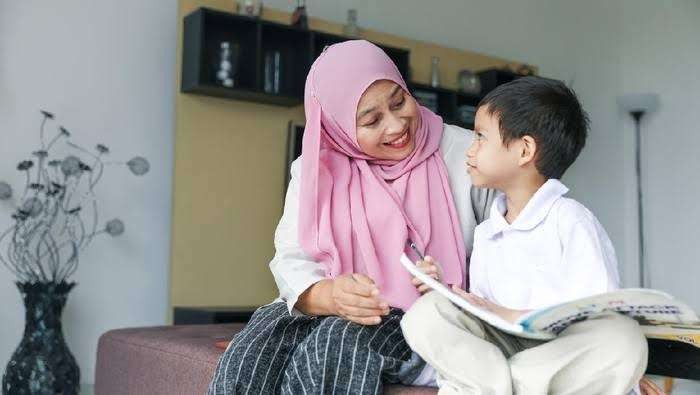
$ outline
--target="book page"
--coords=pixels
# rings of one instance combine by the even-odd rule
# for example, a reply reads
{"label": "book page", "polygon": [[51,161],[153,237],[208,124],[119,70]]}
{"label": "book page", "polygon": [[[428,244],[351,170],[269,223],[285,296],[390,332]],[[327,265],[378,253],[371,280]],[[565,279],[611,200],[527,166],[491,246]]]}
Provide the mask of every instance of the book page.
{"label": "book page", "polygon": [[694,311],[689,307],[666,293],[650,289],[622,289],[616,291],[592,296],[562,303],[548,308],[538,310],[521,317],[518,322],[527,330],[550,332],[555,335],[574,323],[599,315],[613,312],[625,315],[638,321],[642,326],[652,321],[658,321],[668,323],[692,323],[697,322],[698,318]]}

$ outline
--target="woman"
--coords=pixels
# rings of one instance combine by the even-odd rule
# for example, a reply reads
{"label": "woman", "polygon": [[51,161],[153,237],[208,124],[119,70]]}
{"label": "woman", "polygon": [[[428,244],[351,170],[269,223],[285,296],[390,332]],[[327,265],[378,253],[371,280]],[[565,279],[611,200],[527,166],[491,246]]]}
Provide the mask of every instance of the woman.
{"label": "woman", "polygon": [[398,327],[401,315],[419,296],[409,274],[401,268],[397,258],[406,250],[406,242],[409,238],[443,264],[443,281],[464,287],[468,249],[476,222],[487,210],[490,192],[471,189],[464,165],[464,153],[471,142],[471,134],[463,129],[444,125],[441,118],[415,102],[394,63],[376,45],[357,39],[328,47],[312,66],[307,79],[305,93],[306,125],[301,159],[294,162],[283,215],[275,235],[276,254],[270,265],[282,297],[257,311],[244,331],[237,335],[220,360],[209,393],[272,393],[280,390],[284,393],[324,392],[381,393],[382,382],[418,382],[423,364],[412,355]]}
{"label": "woman", "polygon": [[464,164],[464,154],[472,140],[472,132],[444,124],[441,118],[415,102],[393,62],[376,45],[357,39],[328,47],[313,64],[306,81],[305,96],[306,125],[301,159],[294,162],[283,214],[275,234],[276,253],[270,266],[280,291],[280,299],[257,310],[244,330],[236,336],[220,359],[209,389],[209,394],[252,393],[328,393],[381,394],[383,383],[425,384],[431,381],[424,363],[408,348],[398,324],[403,313],[419,296],[409,274],[401,269],[398,258],[405,251],[407,238],[442,263],[441,281],[466,287],[467,263],[475,225],[488,213],[492,191],[472,189]]}

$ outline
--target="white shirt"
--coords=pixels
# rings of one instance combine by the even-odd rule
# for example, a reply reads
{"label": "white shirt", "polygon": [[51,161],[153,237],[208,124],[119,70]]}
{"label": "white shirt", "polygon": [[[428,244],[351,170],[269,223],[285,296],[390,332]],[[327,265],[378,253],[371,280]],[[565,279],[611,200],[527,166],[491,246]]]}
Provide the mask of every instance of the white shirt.
{"label": "white shirt", "polygon": [[[284,211],[276,230],[274,240],[276,252],[269,265],[280,292],[280,296],[276,301],[285,301],[291,314],[300,314],[293,308],[299,296],[313,284],[326,278],[324,269],[304,252],[298,241],[298,220],[301,167],[300,158],[291,163],[291,177],[286,196]],[[474,231],[477,224],[485,219],[488,214],[488,208],[495,194],[492,190],[473,188],[465,164],[465,154],[473,139],[474,135],[472,131],[445,124],[440,150],[447,168],[449,181],[457,211],[468,257],[470,254]]]}
{"label": "white shirt", "polygon": [[572,199],[563,197],[569,190],[558,180],[550,179],[534,194],[523,210],[510,225],[505,219],[506,201],[502,193],[496,197],[488,220],[477,226],[470,266],[470,276],[471,292],[508,308],[522,310],[537,309],[579,298],[613,290],[619,288],[619,279],[614,248],[606,232],[593,214],[583,205]]}

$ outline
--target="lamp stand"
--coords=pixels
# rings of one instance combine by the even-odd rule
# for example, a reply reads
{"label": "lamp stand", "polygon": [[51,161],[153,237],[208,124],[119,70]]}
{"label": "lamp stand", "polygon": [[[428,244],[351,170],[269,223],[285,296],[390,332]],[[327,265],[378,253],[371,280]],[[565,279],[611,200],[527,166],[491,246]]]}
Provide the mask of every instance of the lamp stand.
{"label": "lamp stand", "polygon": [[648,288],[647,279],[644,242],[644,224],[643,211],[641,165],[641,120],[645,113],[644,111],[631,111],[630,114],[634,120],[635,124],[635,161],[636,177],[637,199],[638,225],[638,248],[639,270],[639,282],[641,288]]}

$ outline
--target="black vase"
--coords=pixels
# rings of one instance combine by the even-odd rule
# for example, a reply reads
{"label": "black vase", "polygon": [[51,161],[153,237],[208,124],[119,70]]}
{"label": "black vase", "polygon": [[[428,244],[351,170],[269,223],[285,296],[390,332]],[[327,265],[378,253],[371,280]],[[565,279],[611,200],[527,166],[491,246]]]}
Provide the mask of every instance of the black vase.
{"label": "black vase", "polygon": [[64,339],[61,322],[61,315],[69,292],[74,287],[75,283],[34,282],[36,283],[16,283],[25,304],[26,316],[24,335],[19,345],[13,354],[6,368],[2,382],[2,395],[47,394],[77,395],[79,391],[79,368]]}

